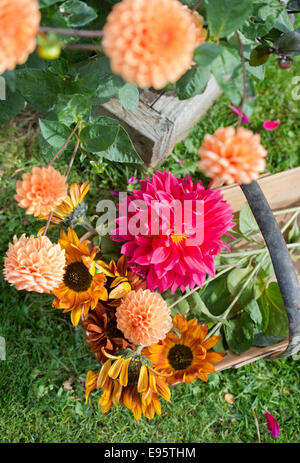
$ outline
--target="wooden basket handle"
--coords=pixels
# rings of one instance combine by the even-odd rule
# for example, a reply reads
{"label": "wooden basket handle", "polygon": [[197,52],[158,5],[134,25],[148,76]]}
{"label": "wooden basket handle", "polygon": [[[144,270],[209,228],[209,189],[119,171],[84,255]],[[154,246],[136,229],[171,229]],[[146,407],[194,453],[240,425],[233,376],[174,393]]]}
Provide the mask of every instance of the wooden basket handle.
{"label": "wooden basket handle", "polygon": [[267,245],[273,265],[275,273],[287,314],[289,323],[289,343],[287,349],[277,356],[272,358],[276,359],[289,356],[296,353],[300,350],[300,287],[293,263],[284,239],[269,205],[260,187],[255,180],[251,184],[245,185],[240,185],[243,192],[246,198]]}

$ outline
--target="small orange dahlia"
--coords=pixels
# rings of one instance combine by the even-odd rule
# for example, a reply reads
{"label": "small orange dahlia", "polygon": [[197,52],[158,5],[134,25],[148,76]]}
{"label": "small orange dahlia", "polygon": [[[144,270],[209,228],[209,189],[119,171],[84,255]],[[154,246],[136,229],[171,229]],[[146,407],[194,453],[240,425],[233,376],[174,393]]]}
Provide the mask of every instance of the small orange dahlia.
{"label": "small orange dahlia", "polygon": [[47,215],[57,206],[63,201],[67,194],[68,185],[67,185],[65,176],[51,166],[41,168],[34,166],[31,173],[25,173],[22,178],[22,181],[16,181],[16,192],[15,199],[17,200],[19,207],[26,208],[26,214],[31,214],[37,217],[41,215]]}
{"label": "small orange dahlia", "polygon": [[67,235],[62,229],[59,241],[60,246],[65,250],[66,260],[66,266],[63,280],[59,287],[52,292],[56,297],[53,302],[53,306],[59,309],[64,309],[64,312],[71,312],[71,320],[73,325],[77,327],[82,313],[85,318],[88,314],[90,308],[93,310],[96,306],[99,299],[107,300],[107,291],[104,286],[106,278],[103,273],[95,273],[95,258],[100,249],[95,246],[90,252],[88,245],[91,243],[87,240],[80,242],[80,241],[74,230],[69,228]]}
{"label": "small orange dahlia", "polygon": [[128,82],[137,84],[141,88],[153,87],[158,90],[171,82],[176,82],[191,66],[193,62],[193,53],[199,42],[199,37],[203,36],[199,30],[200,24],[186,7],[178,0],[123,0],[114,6],[112,11],[109,15],[104,29],[103,48],[109,58],[113,72],[120,75]]}
{"label": "small orange dahlia", "polygon": [[258,178],[259,174],[265,170],[266,166],[265,158],[268,154],[260,142],[260,135],[256,134],[240,126],[237,130],[232,126],[224,128],[219,128],[214,135],[206,134],[202,145],[199,151],[199,155],[201,159],[199,166],[204,172],[209,177],[220,183],[225,183],[229,185],[234,183],[243,184],[247,184]]}
{"label": "small orange dahlia", "polygon": [[36,46],[36,41],[35,36],[37,35],[41,16],[39,10],[38,0],[0,0],[0,74],[8,70],[13,70],[17,64],[21,64],[25,63],[28,57],[34,50]]}
{"label": "small orange dahlia", "polygon": [[195,378],[199,378],[204,381],[208,381],[208,374],[214,373],[215,369],[213,364],[222,360],[225,354],[214,352],[208,352],[208,350],[215,346],[219,340],[219,336],[213,336],[205,340],[209,328],[205,325],[199,325],[196,319],[187,321],[183,315],[176,314],[173,319],[173,326],[180,334],[180,336],[176,333],[172,331],[168,333],[165,339],[142,350],[142,352],[152,363],[153,367],[156,371],[166,375],[166,380],[169,385],[181,382],[192,383]]}
{"label": "small orange dahlia", "polygon": [[15,286],[18,290],[24,289],[28,291],[33,291],[41,293],[49,293],[60,285],[63,279],[65,264],[65,251],[61,249],[60,245],[52,243],[48,237],[44,236],[36,238],[33,235],[28,238],[23,234],[19,239],[14,235],[13,244],[9,244],[9,248],[7,252],[7,256],[4,261],[4,274],[5,278],[10,284]]}
{"label": "small orange dahlia", "polygon": [[170,315],[170,311],[165,301],[160,294],[151,292],[150,290],[144,290],[140,289],[137,291],[131,291],[126,295],[116,310],[117,327],[123,332],[126,339],[133,344],[148,346],[165,338],[166,334],[170,329],[172,325],[172,320]]}

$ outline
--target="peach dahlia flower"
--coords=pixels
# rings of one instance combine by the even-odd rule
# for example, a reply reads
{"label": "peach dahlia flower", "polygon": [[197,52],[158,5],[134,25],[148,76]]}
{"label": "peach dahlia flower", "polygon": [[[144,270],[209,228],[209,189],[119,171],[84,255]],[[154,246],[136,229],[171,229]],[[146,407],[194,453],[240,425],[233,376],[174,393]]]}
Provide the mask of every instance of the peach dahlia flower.
{"label": "peach dahlia flower", "polygon": [[133,344],[148,346],[165,338],[167,332],[171,329],[172,321],[170,315],[170,311],[164,299],[157,293],[153,293],[149,290],[144,290],[140,289],[137,291],[131,291],[126,295],[116,310],[117,328],[123,332],[126,339]]}
{"label": "peach dahlia flower", "polygon": [[35,36],[37,35],[41,16],[39,10],[38,0],[0,0],[0,74],[7,70],[13,70],[17,64],[21,64],[25,63],[28,57],[34,50],[36,46],[36,41]]}
{"label": "peach dahlia flower", "polygon": [[48,215],[51,211],[61,204],[67,195],[68,186],[65,177],[58,171],[51,166],[47,168],[32,167],[32,173],[25,173],[22,178],[22,181],[16,181],[16,193],[15,198],[18,202],[19,207],[26,208],[26,214],[33,214],[35,217]]}
{"label": "peach dahlia flower", "polygon": [[265,158],[268,154],[260,142],[260,135],[255,134],[251,131],[241,127],[236,130],[233,126],[224,128],[219,128],[214,135],[206,134],[202,145],[199,151],[199,155],[201,159],[199,166],[205,173],[209,177],[221,183],[225,183],[229,185],[234,183],[243,184],[247,184],[258,178],[259,174],[265,170],[266,166]]}
{"label": "peach dahlia flower", "polygon": [[65,251],[61,249],[60,245],[52,243],[48,237],[44,236],[36,238],[33,235],[28,238],[23,234],[19,239],[14,235],[13,244],[9,243],[9,248],[7,252],[7,256],[4,261],[4,274],[5,278],[11,285],[15,285],[18,290],[22,290],[33,291],[41,293],[50,293],[53,289],[57,288],[63,279],[65,264]]}
{"label": "peach dahlia flower", "polygon": [[193,62],[193,53],[204,35],[199,31],[203,29],[201,23],[179,0],[123,0],[114,6],[112,11],[109,15],[104,30],[103,48],[109,58],[113,72],[122,76],[127,82],[135,83],[142,88],[152,87],[160,89],[170,82],[175,82],[190,68]]}

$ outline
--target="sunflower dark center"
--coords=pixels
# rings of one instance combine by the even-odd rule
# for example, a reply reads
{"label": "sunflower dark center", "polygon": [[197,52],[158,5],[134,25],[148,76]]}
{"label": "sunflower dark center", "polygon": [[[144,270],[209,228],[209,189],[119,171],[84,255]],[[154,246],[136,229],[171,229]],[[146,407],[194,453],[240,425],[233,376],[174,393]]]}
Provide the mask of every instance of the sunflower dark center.
{"label": "sunflower dark center", "polygon": [[88,290],[92,282],[93,278],[86,267],[83,262],[73,262],[67,266],[66,271],[64,277],[64,282],[67,287],[72,290],[76,292],[82,292]]}
{"label": "sunflower dark center", "polygon": [[107,325],[106,330],[106,336],[109,338],[123,338],[123,335],[121,331],[117,328],[116,321],[114,320],[110,320]]}
{"label": "sunflower dark center", "polygon": [[177,344],[171,348],[168,354],[168,359],[170,364],[174,370],[184,370],[191,366],[193,361],[193,353],[191,349],[187,346],[183,344]]}
{"label": "sunflower dark center", "polygon": [[142,364],[139,358],[135,357],[134,357],[130,360],[128,368],[128,385],[137,385],[138,383],[139,376],[142,365]]}

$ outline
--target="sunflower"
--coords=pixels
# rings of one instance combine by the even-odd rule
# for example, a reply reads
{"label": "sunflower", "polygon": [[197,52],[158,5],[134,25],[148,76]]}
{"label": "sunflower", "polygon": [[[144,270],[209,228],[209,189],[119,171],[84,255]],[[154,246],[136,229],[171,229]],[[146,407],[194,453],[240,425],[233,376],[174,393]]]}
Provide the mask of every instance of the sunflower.
{"label": "sunflower", "polygon": [[176,314],[173,319],[173,328],[180,332],[180,336],[175,332],[172,331],[168,333],[165,339],[142,350],[142,352],[152,363],[155,370],[168,375],[166,379],[169,385],[180,382],[192,383],[195,378],[199,378],[204,381],[208,381],[208,374],[215,372],[214,363],[221,361],[225,354],[214,352],[206,352],[218,343],[219,337],[215,336],[205,339],[208,330],[207,326],[198,324],[196,319],[187,321],[183,315]]}
{"label": "sunflower", "polygon": [[95,273],[95,257],[100,249],[96,246],[90,251],[88,247],[89,241],[87,240],[81,242],[73,229],[69,228],[67,235],[62,229],[59,241],[61,248],[65,250],[66,262],[66,266],[63,281],[58,288],[51,292],[56,296],[53,302],[53,306],[59,309],[64,309],[64,312],[71,311],[71,320],[74,326],[78,324],[82,313],[86,317],[90,308],[93,309],[97,306],[98,299],[107,300],[107,291],[104,286],[106,278],[104,273]]}
{"label": "sunflower", "polygon": [[[80,184],[72,183],[70,186],[69,194],[65,197],[61,204],[54,209],[53,215],[50,222],[56,225],[62,223],[68,228],[71,227],[73,228],[83,220],[85,221],[85,214],[87,210],[87,205],[83,200],[88,192],[90,187],[90,183],[86,182]],[[38,220],[48,220],[49,216],[39,216]],[[39,236],[44,231],[45,227],[43,227],[38,231]]]}
{"label": "sunflower", "polygon": [[104,261],[98,260],[95,267],[105,274],[107,278],[106,287],[108,291],[109,297],[109,301],[110,305],[115,306],[119,305],[121,299],[132,290],[136,291],[141,288],[145,290],[146,282],[137,276],[132,270],[128,269],[128,262],[126,256],[122,255],[116,263],[112,260],[108,266]]}
{"label": "sunflower", "polygon": [[150,367],[145,357],[131,351],[125,351],[119,356],[114,356],[106,353],[108,359],[103,365],[97,377],[94,372],[89,371],[87,375],[86,386],[86,402],[91,391],[96,388],[103,388],[103,392],[99,400],[101,407],[101,412],[106,413],[114,404],[117,408],[119,403],[131,410],[136,420],[140,420],[142,413],[149,419],[153,418],[155,414],[161,414],[161,408],[158,395],[161,395],[165,400],[170,401],[170,390],[162,377]]}
{"label": "sunflower", "polygon": [[113,354],[120,349],[130,346],[129,342],[125,339],[123,334],[117,327],[117,323],[114,310],[107,310],[102,304],[98,303],[95,309],[89,314],[87,319],[83,321],[82,326],[86,333],[87,338],[86,341],[90,346],[90,351],[96,354],[97,359],[99,363],[107,359],[101,350],[103,346],[108,353]]}

